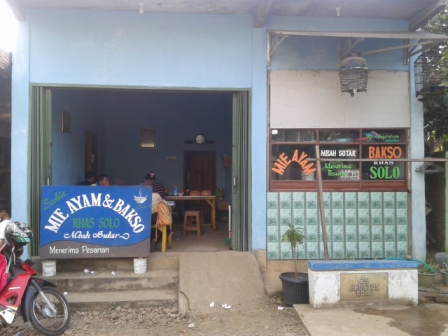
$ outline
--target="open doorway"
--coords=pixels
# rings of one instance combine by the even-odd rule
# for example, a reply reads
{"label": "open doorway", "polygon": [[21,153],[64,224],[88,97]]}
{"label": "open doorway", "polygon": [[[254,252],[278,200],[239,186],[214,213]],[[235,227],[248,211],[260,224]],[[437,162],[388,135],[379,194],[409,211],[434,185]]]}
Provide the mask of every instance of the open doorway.
{"label": "open doorway", "polygon": [[[189,191],[193,190],[204,191],[208,190],[215,194],[216,188],[216,155],[215,151],[186,151],[184,154],[184,184]],[[192,203],[188,205],[188,209],[193,209],[202,211],[204,217],[204,221],[211,222],[211,214],[210,207],[206,204],[196,202]]]}
{"label": "open doorway", "polygon": [[[240,109],[241,105],[235,105],[235,92],[130,90],[118,89],[80,88],[39,88],[33,91],[33,95],[45,95],[48,105],[33,104],[33,108],[41,111],[35,115],[49,114],[51,121],[48,125],[47,134],[51,134],[51,141],[42,140],[40,148],[48,146],[51,150],[46,167],[51,167],[49,177],[44,173],[35,174],[42,180],[32,185],[44,185],[48,180],[54,185],[73,185],[83,178],[86,167],[84,161],[91,162],[98,172],[108,174],[112,182],[119,179],[126,185],[139,185],[150,170],[157,174],[157,180],[171,190],[175,187],[185,189],[188,184],[184,173],[185,161],[184,153],[196,153],[197,159],[188,158],[192,162],[206,160],[202,167],[212,171],[202,172],[194,176],[209,176],[208,182],[200,182],[199,189],[209,189],[214,193],[219,186],[224,192],[224,199],[232,204],[234,199],[244,193],[239,199],[246,203],[244,209],[248,209],[248,188],[239,190],[234,183],[234,168],[222,165],[222,157],[231,158],[242,143],[249,138],[234,137],[235,133],[249,134],[248,129],[242,131],[238,128],[249,128],[250,123],[235,122],[235,116],[246,115],[250,112],[246,101],[244,110]],[[140,138],[141,130],[149,128],[154,129],[155,139],[153,147],[143,146]],[[61,110],[70,112],[72,120],[71,133],[61,132]],[[245,166],[239,165],[238,175],[245,174],[244,178],[237,181],[249,180],[250,171],[245,160]],[[244,226],[243,232],[248,233],[249,220],[241,224],[237,215],[232,222],[233,227]],[[218,230],[224,237],[228,237],[228,223],[218,224]],[[197,134],[203,134],[207,140],[203,145],[195,141]],[[85,150],[88,141],[97,149],[97,153]],[[31,160],[31,168],[38,172],[39,168],[37,160]],[[40,125],[40,120],[33,120],[33,128]],[[40,199],[33,199],[37,209],[40,203]],[[96,135],[94,140],[86,131]],[[245,149],[250,147],[249,143],[244,143]],[[246,250],[250,248],[246,245],[240,250]],[[247,157],[247,150],[240,155]],[[91,159],[82,160],[87,155]],[[193,183],[190,173],[189,183]],[[250,217],[244,213],[245,219]],[[92,153],[95,157],[92,163]]]}
{"label": "open doorway", "polygon": [[209,190],[213,191],[216,190],[216,155],[215,151],[185,151],[184,167],[185,165],[184,174],[184,183],[187,188],[191,190]]}

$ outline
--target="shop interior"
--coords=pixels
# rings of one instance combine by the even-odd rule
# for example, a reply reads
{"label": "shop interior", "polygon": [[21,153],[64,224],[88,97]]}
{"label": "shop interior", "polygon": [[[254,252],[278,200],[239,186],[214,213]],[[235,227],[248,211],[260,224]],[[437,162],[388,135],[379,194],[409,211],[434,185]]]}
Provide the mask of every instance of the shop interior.
{"label": "shop interior", "polygon": [[[114,90],[96,89],[52,88],[51,93],[52,156],[51,185],[74,185],[83,180],[85,171],[92,170],[97,174],[107,174],[113,186],[133,186],[142,184],[147,173],[154,172],[157,181],[165,187],[169,196],[179,193],[186,195],[193,190],[209,192],[216,197],[216,230],[213,231],[211,206],[205,202],[198,202],[175,200],[173,210],[173,245],[168,251],[208,251],[229,249],[229,214],[228,207],[232,201],[231,179],[232,173],[232,92],[131,90],[119,89]],[[186,210],[200,210],[203,215],[204,224],[200,236],[195,232],[183,233],[184,215]],[[160,244],[155,251],[160,250]]]}

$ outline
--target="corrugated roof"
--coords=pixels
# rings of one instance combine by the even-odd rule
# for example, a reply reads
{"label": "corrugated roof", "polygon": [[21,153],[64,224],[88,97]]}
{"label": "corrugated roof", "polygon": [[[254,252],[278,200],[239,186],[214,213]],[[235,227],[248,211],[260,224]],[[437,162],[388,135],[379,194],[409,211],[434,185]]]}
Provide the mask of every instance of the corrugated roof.
{"label": "corrugated roof", "polygon": [[413,31],[425,24],[428,20],[446,7],[446,0],[340,0],[209,0],[138,0],[132,1],[124,0],[11,0],[6,0],[19,20],[25,20],[27,9],[32,8],[71,9],[133,11],[137,13],[141,12],[148,13],[187,13],[229,15],[253,15],[255,27],[264,27],[267,16],[302,16],[354,18],[372,18],[402,20],[409,20],[409,30]]}

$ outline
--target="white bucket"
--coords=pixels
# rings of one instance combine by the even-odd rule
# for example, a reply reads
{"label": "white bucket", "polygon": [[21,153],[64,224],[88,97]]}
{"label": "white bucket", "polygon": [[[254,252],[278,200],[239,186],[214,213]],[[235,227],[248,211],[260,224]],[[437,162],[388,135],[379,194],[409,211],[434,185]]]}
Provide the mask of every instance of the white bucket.
{"label": "white bucket", "polygon": [[56,274],[56,261],[54,260],[48,260],[46,261],[42,261],[42,274],[44,277],[48,277],[55,276]]}
{"label": "white bucket", "polygon": [[134,258],[134,273],[138,274],[142,274],[147,272],[147,259],[145,258]]}

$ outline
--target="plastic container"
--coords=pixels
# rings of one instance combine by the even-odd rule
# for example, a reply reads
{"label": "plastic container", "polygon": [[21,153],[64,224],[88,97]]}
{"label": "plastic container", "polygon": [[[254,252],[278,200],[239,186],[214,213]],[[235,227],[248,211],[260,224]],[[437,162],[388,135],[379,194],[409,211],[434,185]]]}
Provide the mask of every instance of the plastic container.
{"label": "plastic container", "polygon": [[280,278],[282,283],[283,297],[285,304],[291,306],[295,304],[309,304],[309,285],[308,274],[299,272],[296,280],[294,272],[286,272],[280,274]]}
{"label": "plastic container", "polygon": [[448,269],[447,271],[443,270],[441,271],[443,282],[447,287],[448,285]]}
{"label": "plastic container", "polygon": [[42,275],[45,277],[51,277],[56,275],[56,261],[54,260],[49,260],[45,261],[42,261]]}
{"label": "plastic container", "polygon": [[434,287],[435,283],[435,273],[432,274],[428,273],[418,273],[418,286],[421,287],[425,287],[429,288]]}
{"label": "plastic container", "polygon": [[134,273],[139,274],[143,274],[147,272],[147,259],[145,258],[134,258]]}

